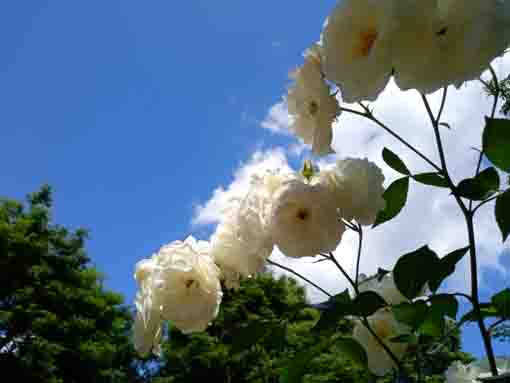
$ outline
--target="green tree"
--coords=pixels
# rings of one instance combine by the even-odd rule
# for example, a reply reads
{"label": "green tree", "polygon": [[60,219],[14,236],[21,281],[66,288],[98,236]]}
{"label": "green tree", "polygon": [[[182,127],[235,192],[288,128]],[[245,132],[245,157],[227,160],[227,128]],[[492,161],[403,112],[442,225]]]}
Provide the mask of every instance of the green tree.
{"label": "green tree", "polygon": [[0,201],[0,295],[0,367],[4,376],[14,376],[22,382],[88,382],[127,382],[136,380],[134,352],[129,335],[132,324],[132,316],[127,307],[122,306],[122,297],[103,288],[101,275],[91,266],[83,248],[87,233],[83,229],[71,232],[61,226],[51,224],[51,189],[45,185],[40,191],[29,196],[27,206],[13,200],[5,199]]}
{"label": "green tree", "polygon": [[[220,312],[218,316],[205,333],[186,335],[174,329],[169,329],[169,339],[163,346],[164,354],[162,366],[153,382],[159,383],[180,382],[198,382],[206,379],[217,382],[236,382],[265,383],[278,382],[281,372],[299,351],[312,347],[317,341],[317,336],[310,333],[311,328],[317,320],[319,315],[317,311],[307,306],[304,290],[294,280],[286,278],[275,279],[269,274],[263,274],[256,278],[245,280],[238,291],[225,290]],[[307,382],[319,382],[318,376],[326,376],[330,373],[331,367],[325,371],[316,371],[317,375],[307,377]],[[336,363],[345,366],[350,363],[342,360]],[[348,331],[349,325],[345,322],[341,324]]]}
{"label": "green tree", "polygon": [[[319,333],[311,331],[321,314],[307,304],[304,291],[293,279],[285,278],[275,279],[267,273],[244,281],[238,291],[226,291],[218,317],[204,333],[186,335],[175,329],[169,329],[169,339],[164,343],[161,367],[152,381],[156,383],[182,383],[208,381],[231,383],[277,383],[285,370],[297,357],[310,350],[313,354],[304,361],[306,370],[303,383],[341,382],[345,383],[366,382],[370,380],[365,369],[359,367],[346,358],[336,339],[350,333],[352,325],[344,319],[331,331]],[[442,382],[441,375],[452,361],[470,359],[467,355],[460,352],[459,331],[453,331],[441,347],[432,354],[427,356],[426,367],[429,382]],[[410,353],[407,364],[412,371],[416,353]],[[314,355],[313,349],[320,344],[329,344]],[[391,381],[387,379],[379,379],[380,383]]]}

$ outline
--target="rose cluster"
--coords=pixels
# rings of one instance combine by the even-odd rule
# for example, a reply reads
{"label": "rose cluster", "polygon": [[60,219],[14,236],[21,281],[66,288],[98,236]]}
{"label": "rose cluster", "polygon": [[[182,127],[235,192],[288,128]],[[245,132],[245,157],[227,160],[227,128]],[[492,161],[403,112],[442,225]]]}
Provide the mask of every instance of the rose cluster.
{"label": "rose cluster", "polygon": [[238,288],[241,279],[253,276],[262,271],[275,246],[286,256],[298,258],[333,252],[338,246],[346,228],[345,223],[354,220],[361,225],[373,225],[379,210],[386,206],[382,196],[384,176],[377,166],[365,159],[344,159],[326,167],[317,173],[306,177],[297,172],[269,171],[253,176],[247,192],[242,196],[232,200],[228,208],[223,212],[221,220],[209,241],[197,241],[191,236],[183,242],[177,241],[164,246],[149,259],[142,260],[136,265],[135,278],[140,288],[136,297],[137,316],[135,323],[135,347],[144,356],[152,350],[157,352],[162,332],[162,321],[167,320],[183,332],[203,331],[216,316],[222,299],[221,280],[226,288]]}
{"label": "rose cluster", "polygon": [[[304,52],[304,64],[290,75],[295,82],[289,89],[286,99],[291,122],[290,130],[307,144],[311,144],[314,154],[323,155],[331,153],[332,124],[341,111],[336,94],[340,92],[341,99],[347,103],[375,100],[392,77],[401,90],[414,89],[426,95],[449,85],[459,87],[468,80],[477,79],[486,70],[493,59],[503,54],[510,44],[510,1],[506,0],[344,0],[339,2],[325,22],[320,40]],[[331,87],[337,88],[333,94]]]}

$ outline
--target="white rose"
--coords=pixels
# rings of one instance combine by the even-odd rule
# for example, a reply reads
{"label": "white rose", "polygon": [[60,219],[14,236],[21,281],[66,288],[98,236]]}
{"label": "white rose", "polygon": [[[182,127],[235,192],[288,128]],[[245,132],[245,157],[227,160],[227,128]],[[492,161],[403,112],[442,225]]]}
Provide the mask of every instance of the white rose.
{"label": "white rose", "polygon": [[437,66],[442,79],[445,84],[454,84],[458,87],[465,81],[478,78],[482,72],[486,70],[493,59],[503,54],[510,44],[510,2],[506,0],[475,0],[467,2],[460,0],[438,0],[439,6],[439,14],[444,24],[444,32],[439,37],[439,58],[441,64]]}
{"label": "white rose", "polygon": [[[476,373],[476,378],[488,378],[492,376],[489,362],[487,358],[484,358],[473,362],[466,368]],[[495,359],[496,365],[499,375],[507,375],[510,379],[510,358],[506,357],[499,357]],[[476,379],[474,382],[478,382]]]}
{"label": "white rose", "polygon": [[395,2],[394,9],[395,26],[396,30],[392,42],[392,60],[394,71],[395,82],[402,90],[415,89],[423,93],[430,93],[442,87],[444,83],[438,74],[444,63],[438,59],[440,34],[444,31],[444,24],[439,17],[437,9],[437,1],[400,0]]}
{"label": "white rose", "polygon": [[393,37],[394,21],[392,15],[392,8],[394,0],[345,0],[339,2],[327,20],[324,27],[321,40],[323,47],[323,70],[327,79],[333,81],[340,87],[343,100],[350,103],[366,100],[375,100],[379,94],[385,87],[392,73],[390,44]]}
{"label": "white rose", "polygon": [[510,43],[510,2],[506,0],[475,0],[467,2],[463,0],[437,0],[437,2],[419,2],[415,0],[400,1],[410,11],[399,16],[400,24],[393,50],[396,82],[403,89],[413,88],[425,93],[429,93],[448,85],[459,87],[466,81],[478,78],[488,67],[491,61],[504,53]]}
{"label": "white rose", "polygon": [[240,279],[255,275],[263,270],[264,265],[267,259],[270,255],[274,246],[272,240],[267,236],[263,230],[259,219],[252,219],[253,225],[249,224],[250,218],[245,215],[241,221],[239,211],[235,211],[229,219],[225,219],[218,226],[211,239],[211,253],[221,270],[223,280],[227,288],[238,288]]}
{"label": "white rose", "polygon": [[318,183],[328,188],[334,196],[335,204],[340,210],[342,217],[349,221],[354,218],[360,225],[371,225],[375,222],[378,212],[384,208],[385,202],[382,196],[384,192],[383,184],[384,180],[384,175],[379,167],[366,159],[349,159],[339,160],[336,165],[328,169],[322,170],[319,174],[319,179]]}
{"label": "white rose", "polygon": [[314,256],[322,252],[326,253],[334,251],[338,245],[345,230],[345,226],[339,221],[335,207],[328,189],[320,185],[310,185],[296,179],[285,184],[276,195],[271,212],[270,229],[275,243],[284,254],[290,257],[299,257]]}
{"label": "white rose", "polygon": [[[381,309],[371,316],[367,318],[372,329],[388,348],[390,349],[397,359],[401,360],[407,351],[408,345],[404,343],[391,342],[391,339],[400,335],[407,333],[411,329],[397,321],[389,309]],[[377,340],[363,324],[358,321],[353,330],[353,338],[360,343],[367,353],[369,370],[374,374],[380,376],[384,375],[396,367],[395,363]]]}
{"label": "white rose", "polygon": [[[136,351],[143,357],[148,356],[152,350],[156,354],[160,354],[160,342],[162,334],[162,326],[161,307],[158,301],[158,297],[154,295],[150,283],[144,283],[138,292],[135,301],[135,306],[137,310],[133,330],[133,341]],[[150,281],[150,276],[147,280]]]}
{"label": "white rose", "polygon": [[253,276],[262,271],[266,261],[272,252],[274,245],[268,226],[270,211],[274,196],[283,183],[289,180],[298,178],[297,174],[274,171],[268,171],[260,175],[253,175],[249,190],[244,197],[232,202],[230,209],[225,211],[221,221],[211,239],[211,254],[221,269],[222,277],[227,288],[238,288],[241,278]]}
{"label": "white rose", "polygon": [[445,373],[446,383],[475,383],[479,373],[478,369],[474,368],[470,366],[467,366],[458,361],[451,364]]}
{"label": "white rose", "polygon": [[361,281],[358,287],[360,294],[361,292],[372,291],[378,293],[388,304],[392,305],[396,305],[405,302],[409,301],[406,297],[402,295],[396,286],[392,274],[387,274],[379,280],[379,278],[375,277],[368,278]]}
{"label": "white rose", "polygon": [[153,257],[157,262],[157,266],[152,275],[152,290],[157,299],[161,304],[161,313],[163,319],[171,321],[175,327],[179,328],[183,333],[187,333],[205,330],[208,325],[217,315],[222,297],[222,293],[219,278],[219,270],[209,252],[209,243],[202,241],[197,242],[193,237],[189,237],[185,242],[176,241],[162,247],[157,255]]}
{"label": "white rose", "polygon": [[140,286],[144,284],[148,279],[152,273],[156,265],[156,263],[151,259],[143,259],[136,264],[135,269],[134,277]]}
{"label": "white rose", "polygon": [[295,81],[294,86],[290,88],[286,99],[290,116],[290,130],[299,137],[307,144],[311,144],[313,153],[317,155],[324,155],[334,152],[331,148],[332,134],[332,125],[334,120],[340,113],[338,102],[334,95],[330,95],[330,89],[324,80],[321,69],[320,47],[316,44],[306,52],[304,65],[290,75]]}

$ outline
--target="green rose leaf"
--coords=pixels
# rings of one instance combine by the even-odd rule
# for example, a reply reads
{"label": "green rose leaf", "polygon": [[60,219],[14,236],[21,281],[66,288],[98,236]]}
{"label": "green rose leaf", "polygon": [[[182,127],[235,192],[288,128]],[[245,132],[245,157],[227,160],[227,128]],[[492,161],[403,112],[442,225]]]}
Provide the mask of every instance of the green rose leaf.
{"label": "green rose leaf", "polygon": [[491,300],[492,304],[496,309],[499,316],[510,319],[510,288],[508,288],[493,296]]}
{"label": "green rose leaf", "polygon": [[[480,310],[482,318],[498,317],[498,311],[496,307],[492,304],[490,303],[481,303],[480,306]],[[459,323],[459,325],[469,321],[473,322],[477,322],[477,317],[474,311],[475,310],[472,310],[465,314],[461,319]]]}
{"label": "green rose leaf", "polygon": [[479,173],[476,177],[463,180],[459,184],[457,188],[459,195],[470,200],[481,201],[488,198],[499,190],[500,182],[499,175],[495,168],[491,167]]}
{"label": "green rose leaf", "polygon": [[319,320],[316,324],[313,329],[318,332],[330,330],[334,330],[337,325],[339,320],[347,315],[352,314],[352,301],[349,294],[348,290],[345,290],[344,292],[335,296],[331,298],[324,304],[325,308],[323,311]]}
{"label": "green rose leaf", "polygon": [[391,167],[394,170],[404,175],[408,175],[412,174],[410,172],[402,160],[395,153],[390,150],[386,148],[384,148],[382,154],[383,159],[387,165]]}
{"label": "green rose leaf", "polygon": [[510,151],[507,149],[510,148],[510,120],[506,119],[498,119],[486,118],[486,124],[482,138],[482,144],[483,152],[494,165],[506,172],[510,172]]}
{"label": "green rose leaf", "polygon": [[408,303],[406,302],[392,307],[392,311],[398,321],[407,325],[414,329],[418,328],[422,323],[429,311],[429,308],[425,302],[421,301],[416,301],[418,302]]}
{"label": "green rose leaf", "polygon": [[415,181],[423,184],[433,186],[447,188],[449,187],[448,183],[445,178],[440,175],[439,173],[432,172],[430,173],[423,173],[417,174],[412,176]]}
{"label": "green rose leaf", "polygon": [[354,315],[367,317],[373,314],[380,309],[387,305],[383,298],[375,292],[371,291],[367,291],[360,294],[353,300],[352,305],[352,312]]}
{"label": "green rose leaf", "polygon": [[495,207],[495,217],[503,237],[503,243],[507,239],[510,234],[510,189],[504,193],[497,197]]}
{"label": "green rose leaf", "polygon": [[430,297],[431,309],[439,313],[443,316],[448,316],[453,319],[456,319],[458,311],[459,306],[457,300],[454,295],[444,294],[435,295]]}
{"label": "green rose leaf", "polygon": [[398,289],[403,295],[409,299],[412,299],[419,295],[425,284],[432,276],[436,274],[440,263],[438,256],[427,245],[415,251],[404,255],[398,260],[394,270],[394,277],[395,283]]}
{"label": "green rose leaf", "polygon": [[454,251],[450,253],[440,260],[435,272],[431,276],[429,280],[429,287],[432,292],[436,292],[440,286],[443,281],[448,277],[455,271],[456,265],[465,255],[469,249],[469,247],[465,247]]}
{"label": "green rose leaf", "polygon": [[418,339],[415,334],[403,334],[396,337],[390,339],[391,342],[396,343],[416,344],[418,341]]}
{"label": "green rose leaf", "polygon": [[336,340],[335,339],[335,343],[339,348],[342,352],[345,357],[349,359],[354,363],[362,367],[366,367],[368,363],[368,358],[366,353],[363,347],[356,341],[352,338],[343,337]]}
{"label": "green rose leaf", "polygon": [[405,205],[407,198],[409,186],[409,177],[404,177],[393,182],[384,193],[383,197],[386,203],[385,209],[379,212],[373,227],[380,225],[392,219],[398,215]]}
{"label": "green rose leaf", "polygon": [[428,311],[428,312],[418,330],[422,335],[429,336],[434,338],[439,337],[444,333],[445,327],[445,319],[441,312],[432,309]]}

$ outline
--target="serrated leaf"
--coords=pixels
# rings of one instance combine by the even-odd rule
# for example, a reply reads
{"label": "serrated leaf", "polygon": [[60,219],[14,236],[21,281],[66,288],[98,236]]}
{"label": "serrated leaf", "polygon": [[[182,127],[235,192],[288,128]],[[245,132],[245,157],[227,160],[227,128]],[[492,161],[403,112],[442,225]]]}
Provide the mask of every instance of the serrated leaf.
{"label": "serrated leaf", "polygon": [[367,291],[359,294],[353,301],[351,306],[353,315],[367,317],[373,314],[380,309],[387,305],[383,298],[375,292],[371,291]]}
{"label": "serrated leaf", "polygon": [[428,281],[430,290],[433,292],[437,291],[443,281],[452,274],[454,273],[457,264],[465,255],[469,249],[469,247],[465,247],[454,251],[450,253],[440,260],[435,272],[431,276]]}
{"label": "serrated leaf", "polygon": [[510,319],[510,289],[508,288],[491,297],[491,301],[493,305],[497,310],[497,314],[503,318],[507,318]]}
{"label": "serrated leaf", "polygon": [[420,294],[426,282],[428,282],[431,277],[436,274],[440,263],[438,256],[427,245],[415,251],[407,254],[406,254],[399,258],[393,272],[394,280],[398,289],[403,295],[409,299],[413,299]]}
{"label": "serrated leaf", "polygon": [[392,307],[392,311],[398,321],[407,325],[414,329],[418,328],[421,324],[426,316],[429,310],[429,308],[425,302],[421,301],[409,303],[405,302],[400,304]]}
{"label": "serrated leaf", "polygon": [[339,338],[334,342],[339,348],[342,352],[345,357],[349,359],[354,363],[361,367],[366,367],[368,362],[368,358],[366,353],[364,349],[357,341],[352,338]]}
{"label": "serrated leaf", "polygon": [[510,234],[510,189],[504,193],[497,197],[495,207],[495,214],[496,220],[503,237],[503,241],[504,243]]}
{"label": "serrated leaf", "polygon": [[412,176],[415,181],[423,184],[433,186],[447,188],[449,187],[447,180],[438,173],[432,172],[428,173],[423,173],[417,174]]}
{"label": "serrated leaf", "polygon": [[384,193],[383,197],[386,203],[384,210],[380,211],[373,226],[375,227],[384,223],[392,219],[398,215],[406,204],[409,186],[409,177],[404,177],[393,182]]}
{"label": "serrated leaf", "polygon": [[510,172],[510,120],[506,119],[498,119],[486,118],[486,124],[482,138],[482,143],[483,151],[492,164],[493,164],[505,172]]}
{"label": "serrated leaf", "polygon": [[455,320],[457,315],[459,306],[457,300],[454,295],[446,294],[435,295],[430,297],[431,309],[438,312],[444,316],[448,316]]}
{"label": "serrated leaf", "polygon": [[386,148],[384,148],[382,154],[383,159],[387,165],[391,167],[394,170],[404,175],[408,175],[412,174],[410,172],[402,160],[395,153],[390,150]]}
{"label": "serrated leaf", "polygon": [[490,167],[479,173],[476,177],[463,180],[458,184],[457,190],[458,194],[463,197],[471,200],[480,201],[485,200],[499,190],[500,182],[499,174],[494,167]]}

